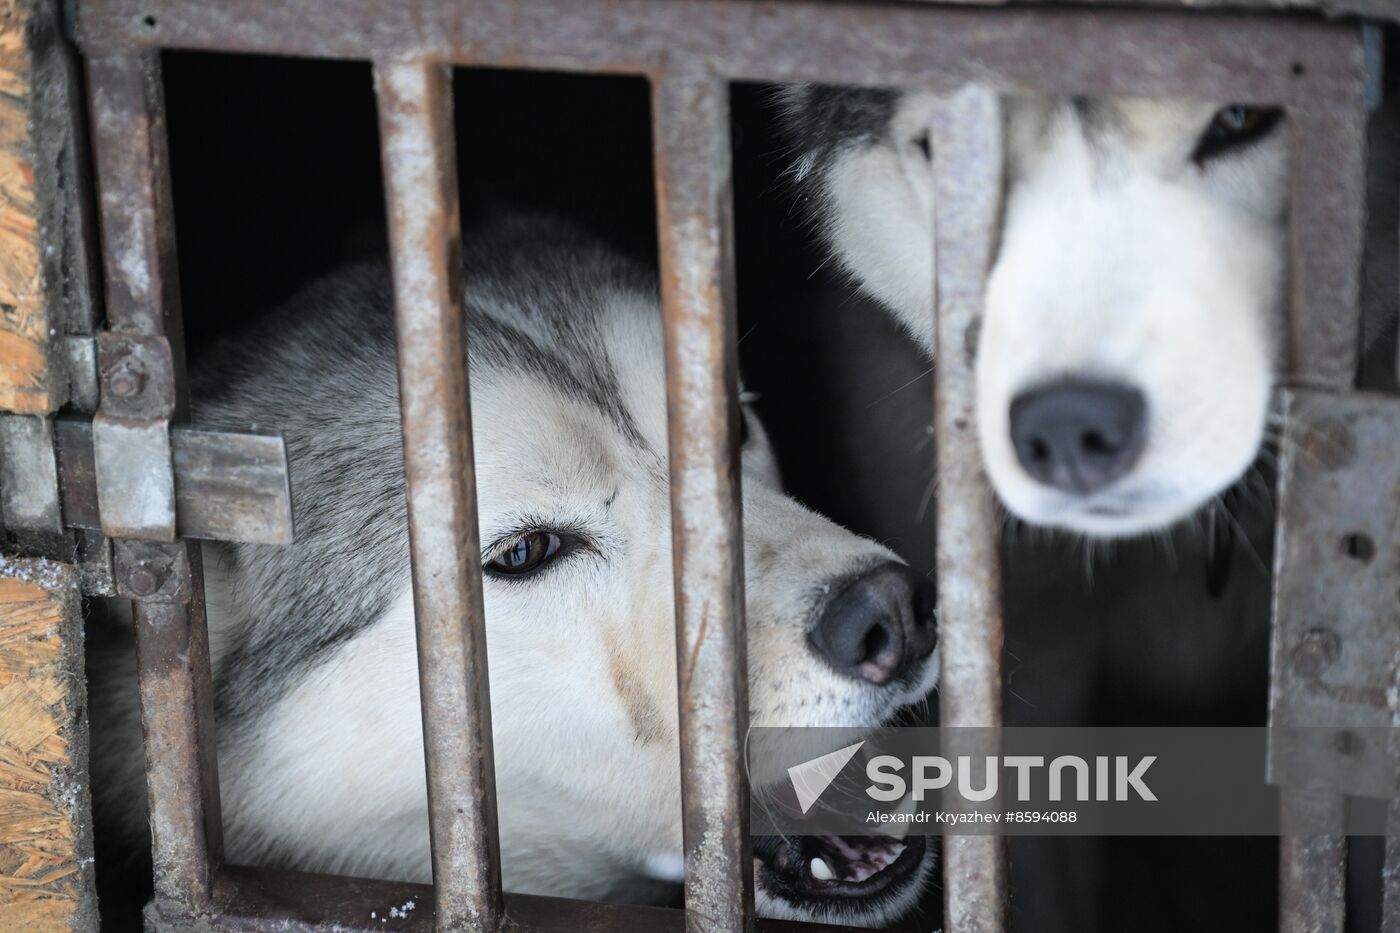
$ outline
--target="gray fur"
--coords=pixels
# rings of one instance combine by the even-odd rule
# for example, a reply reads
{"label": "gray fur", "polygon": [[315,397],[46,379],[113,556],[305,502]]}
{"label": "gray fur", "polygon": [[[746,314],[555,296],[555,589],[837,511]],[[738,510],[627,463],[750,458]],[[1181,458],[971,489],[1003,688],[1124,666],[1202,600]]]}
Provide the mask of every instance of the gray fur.
{"label": "gray fur", "polygon": [[[682,848],[663,346],[655,278],[566,227],[538,220],[517,220],[468,236],[464,281],[482,523],[491,556],[522,528],[554,528],[572,540],[554,567],[525,579],[488,571],[486,585],[502,872],[508,890],[589,899],[647,900],[681,874]],[[205,425],[274,427],[287,438],[298,535],[290,547],[205,547],[226,854],[235,863],[396,880],[429,881],[431,866],[390,290],[383,265],[360,265],[319,282],[197,367],[196,416]],[[937,655],[921,656],[906,676],[881,687],[836,671],[805,637],[831,581],[895,554],[828,521],[782,493],[767,436],[755,419],[739,458],[743,476],[745,606],[750,712],[755,725],[873,726],[926,695],[937,679]],[[129,662],[99,652],[93,661],[94,769],[109,844],[137,851],[142,817],[138,714]],[[779,890],[757,889],[760,908],[775,916],[879,921],[905,910],[916,900],[933,858],[928,850],[898,891],[858,905],[790,903]]]}
{"label": "gray fur", "polygon": [[882,88],[858,88],[811,84],[786,86],[775,91],[775,100],[790,142],[797,154],[794,171],[799,181],[810,177],[819,184],[832,157],[843,149],[882,139],[886,136],[898,96],[897,90]]}
{"label": "gray fur", "polygon": [[[297,539],[289,546],[237,545],[225,552],[247,585],[241,607],[247,620],[216,683],[216,712],[223,726],[237,731],[248,716],[277,697],[288,681],[380,617],[408,575],[408,546],[390,278],[385,263],[365,263],[313,283],[249,334],[215,347],[196,368],[195,417],[202,424],[240,429],[261,423],[286,434]],[[619,393],[616,376],[593,325],[605,292],[621,285],[654,295],[655,278],[566,226],[527,218],[469,237],[464,259],[469,356],[472,370],[509,369],[534,373],[605,412],[634,446],[646,446]]]}

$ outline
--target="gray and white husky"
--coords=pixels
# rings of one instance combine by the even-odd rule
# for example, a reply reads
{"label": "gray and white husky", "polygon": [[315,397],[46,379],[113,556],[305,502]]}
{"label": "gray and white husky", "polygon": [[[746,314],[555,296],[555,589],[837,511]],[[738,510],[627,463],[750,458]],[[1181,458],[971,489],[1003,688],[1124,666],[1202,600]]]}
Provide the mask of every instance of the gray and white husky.
{"label": "gray and white husky", "polygon": [[[1212,103],[1024,97],[1004,100],[1006,194],[999,251],[989,277],[976,369],[980,441],[990,479],[1009,511],[1030,523],[1109,538],[1160,529],[1190,515],[1236,481],[1253,462],[1265,436],[1277,361],[1286,268],[1288,148],[1279,110]],[[794,168],[836,258],[927,348],[932,341],[932,189],[928,130],[935,101],[931,94],[806,86],[782,91],[781,102],[799,154]]]}
{"label": "gray and white husky", "polygon": [[[503,872],[507,890],[591,899],[646,900],[683,876],[666,421],[661,328],[655,277],[566,226],[519,218],[468,237],[465,286]],[[365,264],[323,279],[244,337],[219,348],[198,376],[195,410],[203,424],[276,428],[287,436],[298,537],[290,547],[206,547],[208,606],[227,855],[230,861],[389,879],[430,880],[430,858],[389,279],[384,267]],[[785,496],[763,427],[746,409],[742,465],[751,715],[754,724],[874,727],[933,689],[937,668],[931,587],[884,547],[848,532]],[[760,910],[767,915],[877,925],[909,909],[921,893],[934,856],[922,839],[871,838],[853,855],[850,842],[795,837],[762,846],[755,865]],[[131,685],[100,665],[94,666],[94,763],[99,806],[134,838],[145,832],[138,717]]]}

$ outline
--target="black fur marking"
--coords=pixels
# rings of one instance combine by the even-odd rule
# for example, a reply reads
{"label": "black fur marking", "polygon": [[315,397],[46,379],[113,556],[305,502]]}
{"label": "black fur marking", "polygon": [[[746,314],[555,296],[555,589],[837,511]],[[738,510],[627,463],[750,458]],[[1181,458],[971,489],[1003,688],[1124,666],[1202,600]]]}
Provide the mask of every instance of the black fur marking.
{"label": "black fur marking", "polygon": [[779,95],[784,125],[800,159],[809,162],[822,173],[834,154],[848,147],[886,139],[899,95],[896,90],[881,88],[857,88],[821,85],[808,85],[780,90]]}

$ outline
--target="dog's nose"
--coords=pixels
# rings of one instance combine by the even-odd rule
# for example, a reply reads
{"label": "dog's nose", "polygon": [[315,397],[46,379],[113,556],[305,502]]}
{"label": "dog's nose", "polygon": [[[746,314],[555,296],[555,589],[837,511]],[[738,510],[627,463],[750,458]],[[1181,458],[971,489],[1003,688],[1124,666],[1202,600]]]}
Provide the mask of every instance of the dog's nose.
{"label": "dog's nose", "polygon": [[910,671],[932,653],[937,641],[934,616],[935,590],[929,581],[906,566],[890,562],[875,567],[850,580],[829,600],[808,637],[815,651],[842,674],[882,685]]}
{"label": "dog's nose", "polygon": [[1012,442],[1021,465],[1038,482],[1064,491],[1083,494],[1103,488],[1132,469],[1146,444],[1147,408],[1143,393],[1134,387],[1110,382],[1067,381],[1048,385],[1017,395],[1010,407],[1010,429]]}

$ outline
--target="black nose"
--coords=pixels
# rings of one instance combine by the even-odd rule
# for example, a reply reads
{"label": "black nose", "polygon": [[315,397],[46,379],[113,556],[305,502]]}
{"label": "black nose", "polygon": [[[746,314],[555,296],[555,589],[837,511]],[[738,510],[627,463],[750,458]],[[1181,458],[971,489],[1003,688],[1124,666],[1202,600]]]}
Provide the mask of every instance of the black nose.
{"label": "black nose", "polygon": [[808,638],[816,651],[842,674],[882,685],[910,671],[914,666],[930,656],[937,642],[934,617],[935,591],[931,582],[902,564],[884,563],[844,581],[836,595],[827,602]]}
{"label": "black nose", "polygon": [[1146,445],[1146,400],[1138,388],[1109,382],[1067,381],[1045,386],[1020,394],[1012,402],[1010,410],[1010,434],[1018,459],[1027,472],[1040,483],[1068,492],[1087,493],[1100,489],[1130,471]]}

